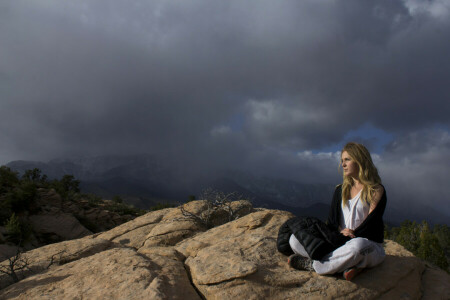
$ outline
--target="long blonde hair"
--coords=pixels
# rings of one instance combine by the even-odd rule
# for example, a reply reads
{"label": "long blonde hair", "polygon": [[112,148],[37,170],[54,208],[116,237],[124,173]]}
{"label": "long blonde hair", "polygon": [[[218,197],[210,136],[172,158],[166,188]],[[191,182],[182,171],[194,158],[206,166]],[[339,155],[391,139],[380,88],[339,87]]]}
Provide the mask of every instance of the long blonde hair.
{"label": "long blonde hair", "polygon": [[[353,142],[348,142],[341,151],[341,158],[343,152],[346,151],[352,159],[356,162],[359,167],[359,181],[364,185],[361,194],[361,199],[369,205],[372,201],[375,190],[376,187],[381,184],[381,179],[378,174],[378,171],[373,162],[370,154],[366,147],[361,144]],[[351,195],[350,191],[353,184],[353,180],[351,176],[347,176],[343,173],[342,195],[343,206],[347,205]],[[339,168],[342,167],[342,158],[340,161]]]}

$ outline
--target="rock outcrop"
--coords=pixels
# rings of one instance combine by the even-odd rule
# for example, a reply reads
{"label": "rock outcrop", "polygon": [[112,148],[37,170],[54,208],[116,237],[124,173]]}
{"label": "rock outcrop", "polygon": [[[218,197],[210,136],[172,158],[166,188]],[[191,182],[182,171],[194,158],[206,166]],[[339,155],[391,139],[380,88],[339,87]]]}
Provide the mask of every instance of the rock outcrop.
{"label": "rock outcrop", "polygon": [[[365,270],[351,282],[344,281],[341,276],[320,276],[313,272],[294,270],[288,266],[286,257],[276,251],[277,230],[292,214],[283,211],[263,209],[246,210],[246,215],[208,230],[193,220],[182,215],[180,208],[170,208],[149,213],[105,232],[75,240],[49,245],[23,254],[29,261],[31,271],[20,275],[26,277],[13,285],[8,276],[0,276],[0,299],[83,299],[142,299],[307,299],[450,299],[450,276],[445,272],[422,261],[394,242],[386,241],[385,246],[387,258],[380,266]],[[195,201],[185,205],[189,211],[201,214],[205,207],[203,201]]]}
{"label": "rock outcrop", "polygon": [[[137,216],[113,211],[108,208],[115,207],[112,200],[96,199],[95,203],[85,198],[66,200],[61,197],[55,190],[40,188],[38,191],[38,195],[28,211],[21,212],[20,217],[30,227],[30,236],[24,244],[24,249],[29,250],[47,245],[47,244],[81,238],[97,232],[108,230],[133,219]],[[6,240],[7,232],[6,228],[0,226],[0,259],[14,255],[16,247],[13,243]]]}

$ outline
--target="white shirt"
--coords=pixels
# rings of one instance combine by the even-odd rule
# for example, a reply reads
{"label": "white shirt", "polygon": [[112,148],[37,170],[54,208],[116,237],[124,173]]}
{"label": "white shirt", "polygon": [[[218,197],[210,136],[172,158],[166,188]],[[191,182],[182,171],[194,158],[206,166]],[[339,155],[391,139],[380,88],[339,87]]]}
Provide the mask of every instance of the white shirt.
{"label": "white shirt", "polygon": [[348,229],[354,230],[365,220],[369,213],[370,206],[366,203],[360,199],[361,193],[361,189],[358,194],[352,199],[347,202],[347,206],[344,207],[342,201],[341,208],[341,218],[340,223],[341,229],[350,228]]}

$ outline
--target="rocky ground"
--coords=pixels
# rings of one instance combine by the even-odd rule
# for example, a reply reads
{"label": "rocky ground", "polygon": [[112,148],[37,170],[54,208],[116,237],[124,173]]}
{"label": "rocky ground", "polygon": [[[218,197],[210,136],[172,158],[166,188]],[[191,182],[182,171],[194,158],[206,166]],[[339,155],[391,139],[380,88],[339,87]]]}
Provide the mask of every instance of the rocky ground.
{"label": "rocky ground", "polygon": [[[21,280],[15,284],[7,274],[0,275],[0,299],[227,299],[450,299],[450,277],[447,273],[420,260],[391,240],[385,242],[386,259],[380,266],[363,271],[351,282],[346,281],[340,276],[320,276],[313,272],[295,270],[289,267],[285,256],[277,252],[276,245],[277,232],[281,224],[291,217],[291,213],[275,210],[246,208],[241,211],[242,217],[229,223],[224,215],[214,216],[216,227],[209,229],[184,216],[179,208],[170,208],[151,212],[104,232],[69,241],[49,245],[23,253],[21,259],[27,263],[27,268],[20,275]],[[201,216],[207,208],[204,201],[195,201],[184,205],[185,210]],[[235,206],[248,204],[235,202]],[[4,261],[0,265],[6,266],[9,262]]]}

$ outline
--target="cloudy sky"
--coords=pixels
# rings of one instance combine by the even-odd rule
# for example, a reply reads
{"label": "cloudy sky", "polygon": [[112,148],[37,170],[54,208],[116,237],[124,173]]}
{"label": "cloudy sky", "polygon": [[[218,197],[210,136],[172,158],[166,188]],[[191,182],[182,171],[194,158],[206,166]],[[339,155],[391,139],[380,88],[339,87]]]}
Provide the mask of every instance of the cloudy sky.
{"label": "cloudy sky", "polygon": [[336,183],[341,179],[337,169],[338,152],[344,143],[352,140],[362,142],[371,150],[384,183],[393,201],[426,203],[449,214],[450,140],[450,0],[398,0],[364,1],[355,0],[249,1],[137,1],[104,0],[36,1],[7,0],[0,3],[0,164],[14,160],[46,160],[65,157],[147,153],[168,157],[176,164],[185,164],[201,173],[204,169],[234,168],[306,182]]}

